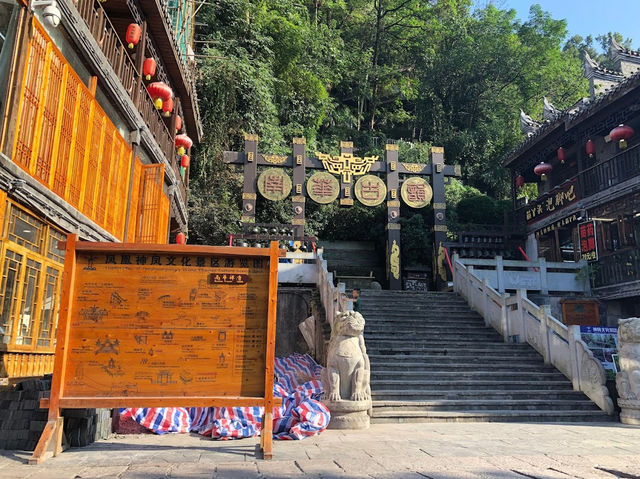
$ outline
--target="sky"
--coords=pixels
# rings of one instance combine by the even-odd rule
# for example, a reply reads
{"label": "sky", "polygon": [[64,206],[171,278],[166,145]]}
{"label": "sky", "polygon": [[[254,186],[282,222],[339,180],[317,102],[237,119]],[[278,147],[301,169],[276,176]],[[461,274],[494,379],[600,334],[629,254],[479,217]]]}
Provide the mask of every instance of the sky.
{"label": "sky", "polygon": [[[515,9],[518,13],[518,19],[527,20],[530,6],[537,3],[555,19],[567,19],[568,29],[571,36],[578,34],[584,37],[590,34],[595,38],[598,34],[604,34],[610,31],[618,31],[626,38],[632,38],[634,50],[640,48],[640,0],[505,0],[491,0],[494,5],[503,9]],[[475,0],[476,6],[485,6],[490,0]]]}

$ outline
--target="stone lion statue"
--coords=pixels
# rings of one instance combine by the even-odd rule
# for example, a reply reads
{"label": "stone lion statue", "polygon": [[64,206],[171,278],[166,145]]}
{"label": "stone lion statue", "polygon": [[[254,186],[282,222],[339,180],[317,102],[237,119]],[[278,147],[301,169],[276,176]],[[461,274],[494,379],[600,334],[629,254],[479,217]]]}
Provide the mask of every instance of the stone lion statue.
{"label": "stone lion statue", "polygon": [[337,401],[344,400],[359,401],[370,400],[371,396],[369,381],[370,377],[370,365],[366,350],[363,334],[365,321],[360,312],[348,311],[337,314],[333,325],[327,353],[327,367],[323,370],[322,377],[324,389],[324,398],[330,401]]}
{"label": "stone lion statue", "polygon": [[617,386],[620,397],[624,399],[636,400],[640,400],[640,318],[629,318],[620,320],[618,332],[619,342],[619,358],[621,370],[617,375]]}

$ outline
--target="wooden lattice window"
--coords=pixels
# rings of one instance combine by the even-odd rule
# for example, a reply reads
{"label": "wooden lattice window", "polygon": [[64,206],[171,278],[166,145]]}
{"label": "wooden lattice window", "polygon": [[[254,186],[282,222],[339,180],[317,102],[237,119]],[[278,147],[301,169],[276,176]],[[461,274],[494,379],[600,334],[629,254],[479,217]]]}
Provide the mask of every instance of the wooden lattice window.
{"label": "wooden lattice window", "polygon": [[34,146],[37,146],[36,130],[42,97],[42,87],[46,79],[44,78],[45,64],[48,48],[48,42],[38,29],[34,29],[27,53],[28,63],[25,69],[24,86],[18,116],[18,132],[14,149],[14,161],[29,171],[33,154]]}
{"label": "wooden lattice window", "polygon": [[65,235],[11,202],[5,202],[7,207],[6,219],[0,244],[0,263],[3,267],[0,288],[0,341],[6,351],[53,352],[53,341],[58,315],[64,252],[58,249],[58,241],[65,239]]}
{"label": "wooden lattice window", "polygon": [[47,185],[49,184],[52,163],[54,151],[58,138],[56,134],[61,93],[61,87],[63,83],[64,69],[63,57],[54,50],[50,50],[47,57],[48,63],[48,72],[45,92],[44,97],[43,110],[41,115],[41,125],[39,128],[39,139],[38,152],[35,163],[34,176]]}
{"label": "wooden lattice window", "polygon": [[29,43],[29,58],[22,87],[13,157],[17,164],[43,184],[119,239],[123,239],[131,163],[131,148],[102,109],[95,98],[95,82],[89,89],[80,79],[47,35],[38,21],[34,20],[33,35]]}
{"label": "wooden lattice window", "polygon": [[126,242],[132,243],[136,241],[138,237],[138,230],[140,219],[139,203],[141,194],[141,188],[142,164],[136,156],[133,174],[132,183],[132,189],[130,209],[128,229]]}
{"label": "wooden lattice window", "polygon": [[144,165],[142,168],[142,193],[140,203],[140,215],[139,234],[136,242],[145,243],[163,243],[167,240],[160,240],[161,235],[164,239],[166,232],[159,231],[162,221],[162,210],[163,206],[162,197],[165,196],[163,191],[164,173],[164,165],[158,164],[152,165]]}

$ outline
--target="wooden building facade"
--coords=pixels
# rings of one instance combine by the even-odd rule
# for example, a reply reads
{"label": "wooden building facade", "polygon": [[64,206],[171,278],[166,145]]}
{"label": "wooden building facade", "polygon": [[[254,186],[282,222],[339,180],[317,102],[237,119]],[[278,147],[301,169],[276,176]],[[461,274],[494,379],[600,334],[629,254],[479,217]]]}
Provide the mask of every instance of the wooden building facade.
{"label": "wooden building facade", "polygon": [[[64,255],[57,245],[70,232],[85,240],[152,243],[165,243],[187,229],[188,150],[186,162],[176,149],[176,135],[187,135],[197,142],[201,135],[194,78],[195,67],[184,37],[176,34],[172,26],[175,22],[166,2],[154,0],[110,0],[104,4],[94,0],[8,0],[0,3],[0,375],[2,381],[51,373]],[[171,94],[158,104],[149,84],[159,81]],[[181,27],[191,33],[193,17],[184,17],[193,7],[179,9]]]}
{"label": "wooden building facade", "polygon": [[[640,54],[626,49],[612,40],[611,55],[617,68],[613,70],[604,69],[587,56],[584,62],[585,74],[590,83],[591,97],[582,100],[569,110],[558,111],[545,99],[543,122],[536,122],[522,112],[522,128],[528,138],[506,157],[504,163],[511,172],[513,198],[517,217],[527,230],[527,254],[533,259],[543,257],[550,261],[589,261],[582,273],[589,276],[593,296],[598,299],[605,313],[603,323],[617,327],[617,319],[640,315],[640,72]],[[538,197],[527,201],[522,197],[528,183],[537,183]]]}

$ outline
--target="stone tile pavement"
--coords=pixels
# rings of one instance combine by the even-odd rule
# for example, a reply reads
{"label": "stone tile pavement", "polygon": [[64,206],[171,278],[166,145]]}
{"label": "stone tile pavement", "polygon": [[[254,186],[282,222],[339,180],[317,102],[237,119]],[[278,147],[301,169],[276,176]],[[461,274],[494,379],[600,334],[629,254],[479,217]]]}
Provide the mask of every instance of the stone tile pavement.
{"label": "stone tile pavement", "polygon": [[151,435],[117,436],[85,448],[71,449],[34,467],[26,464],[30,453],[18,451],[0,451],[0,479],[80,479],[115,478],[124,479],[177,478],[289,478],[298,477],[326,479],[338,478],[399,479],[405,478],[460,479],[526,479],[613,478],[640,479],[640,429],[611,423],[597,424],[432,423],[428,424],[378,424],[365,431],[326,431],[319,436],[301,441],[274,441],[274,459],[270,461],[255,460],[257,438],[234,441],[215,441],[195,435]]}

